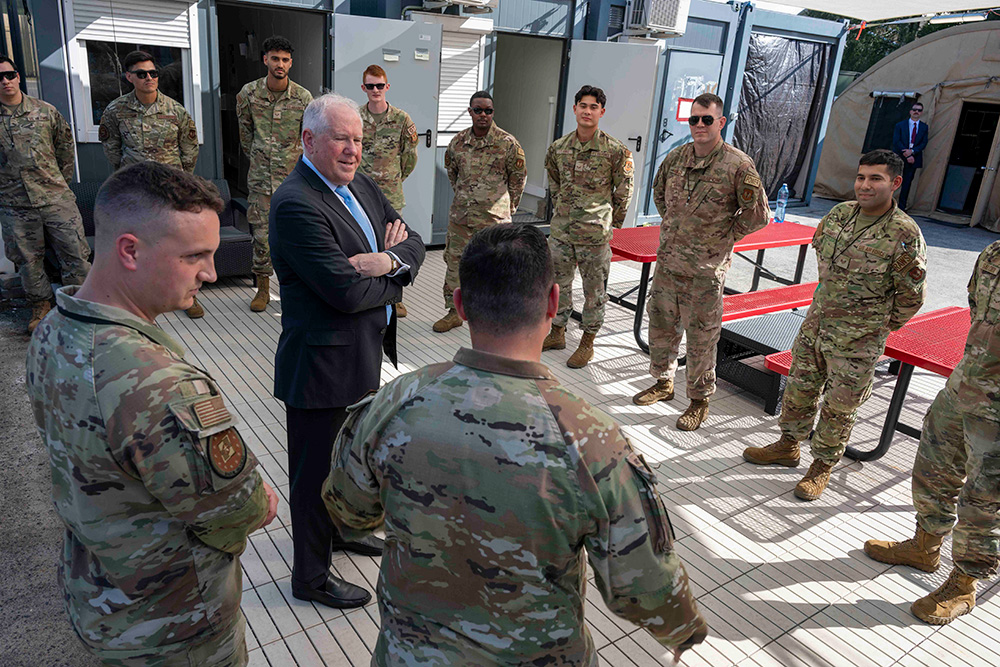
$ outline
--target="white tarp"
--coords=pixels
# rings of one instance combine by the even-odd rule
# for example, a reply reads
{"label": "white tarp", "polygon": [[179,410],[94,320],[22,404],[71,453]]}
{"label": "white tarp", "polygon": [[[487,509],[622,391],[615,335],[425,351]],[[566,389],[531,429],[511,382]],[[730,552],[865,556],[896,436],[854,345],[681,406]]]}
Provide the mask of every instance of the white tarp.
{"label": "white tarp", "polygon": [[822,11],[867,21],[872,21],[908,17],[929,14],[944,14],[994,8],[1000,5],[1000,1],[994,0],[990,3],[973,0],[883,0],[879,2],[868,0],[767,0],[767,4],[776,4]]}

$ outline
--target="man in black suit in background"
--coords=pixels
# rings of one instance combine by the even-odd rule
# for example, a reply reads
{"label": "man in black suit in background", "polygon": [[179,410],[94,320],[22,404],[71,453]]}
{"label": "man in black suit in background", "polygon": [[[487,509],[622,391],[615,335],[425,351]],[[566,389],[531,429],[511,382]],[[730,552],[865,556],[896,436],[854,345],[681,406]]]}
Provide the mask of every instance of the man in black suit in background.
{"label": "man in black suit in background", "polygon": [[929,127],[927,123],[920,121],[923,111],[923,104],[915,101],[910,110],[910,119],[901,121],[894,126],[892,150],[903,158],[904,165],[902,186],[899,191],[898,200],[898,205],[901,210],[906,210],[910,188],[916,169],[921,168],[923,160],[922,155],[928,143]]}
{"label": "man in black suit in background", "polygon": [[372,598],[367,591],[335,577],[329,572],[332,551],[343,549],[366,555],[381,555],[382,541],[372,537],[364,542],[343,542],[321,500],[321,487],[330,467],[333,440],[347,415],[347,407],[379,387],[382,352],[396,365],[396,319],[393,306],[400,301],[403,286],[411,284],[425,255],[422,239],[405,225],[371,178],[355,172],[361,160],[363,125],[355,104],[340,95],[328,94],[315,99],[304,112],[302,133],[303,157],[272,197],[269,225],[273,266],[280,284],[282,327],[275,358],[275,396],[285,402],[290,483],[290,505],[294,550],[292,589],[294,597],[340,608],[363,606]]}

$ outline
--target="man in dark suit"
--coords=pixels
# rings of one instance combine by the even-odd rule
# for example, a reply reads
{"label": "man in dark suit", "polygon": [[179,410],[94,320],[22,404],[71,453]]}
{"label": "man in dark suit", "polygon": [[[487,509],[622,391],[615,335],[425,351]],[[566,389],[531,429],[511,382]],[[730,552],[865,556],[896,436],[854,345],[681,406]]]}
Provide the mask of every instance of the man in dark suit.
{"label": "man in dark suit", "polygon": [[403,287],[411,283],[424,257],[424,245],[417,232],[409,231],[371,178],[355,172],[361,160],[363,126],[355,104],[342,96],[327,94],[315,99],[304,112],[302,133],[303,155],[293,171],[272,196],[269,225],[273,266],[280,284],[282,327],[275,358],[275,396],[285,402],[290,484],[290,504],[294,549],[292,592],[295,597],[341,608],[362,606],[370,600],[371,594],[330,574],[331,552],[343,549],[366,555],[381,555],[382,541],[372,537],[363,542],[343,542],[321,502],[321,486],[330,468],[333,441],[347,414],[347,407],[379,387],[382,353],[396,365],[396,319],[393,306],[400,301]]}
{"label": "man in dark suit", "polygon": [[922,154],[927,145],[929,132],[928,124],[919,120],[923,112],[923,104],[915,101],[910,110],[910,119],[901,121],[895,125],[893,135],[892,150],[903,158],[904,164],[903,179],[898,200],[899,209],[905,210],[911,185],[916,169],[921,168],[923,163]]}

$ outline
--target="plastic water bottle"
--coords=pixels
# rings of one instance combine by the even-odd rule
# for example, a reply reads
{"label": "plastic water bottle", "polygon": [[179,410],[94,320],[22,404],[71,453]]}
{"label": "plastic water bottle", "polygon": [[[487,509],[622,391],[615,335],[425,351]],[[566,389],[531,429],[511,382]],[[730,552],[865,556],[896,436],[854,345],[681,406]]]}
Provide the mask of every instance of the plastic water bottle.
{"label": "plastic water bottle", "polygon": [[775,210],[774,219],[774,223],[784,223],[785,221],[786,209],[789,196],[789,190],[787,184],[783,184],[779,191]]}

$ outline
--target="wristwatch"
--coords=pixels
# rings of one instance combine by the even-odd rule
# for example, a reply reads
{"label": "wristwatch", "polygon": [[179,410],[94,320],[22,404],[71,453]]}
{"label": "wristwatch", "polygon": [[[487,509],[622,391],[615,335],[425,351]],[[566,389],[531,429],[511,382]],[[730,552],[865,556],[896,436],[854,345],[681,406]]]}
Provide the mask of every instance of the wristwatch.
{"label": "wristwatch", "polygon": [[386,254],[390,259],[391,264],[389,274],[393,274],[401,268],[401,264],[396,257],[392,254],[387,252]]}

